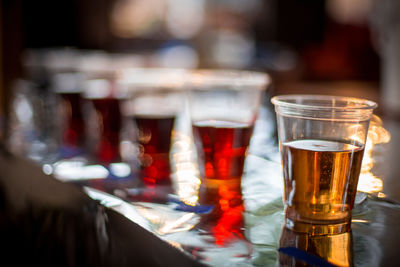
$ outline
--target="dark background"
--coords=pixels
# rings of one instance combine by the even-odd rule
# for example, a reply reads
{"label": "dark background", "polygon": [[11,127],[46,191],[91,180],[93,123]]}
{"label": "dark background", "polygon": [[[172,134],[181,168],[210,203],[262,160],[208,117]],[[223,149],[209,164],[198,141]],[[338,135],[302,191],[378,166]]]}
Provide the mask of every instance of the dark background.
{"label": "dark background", "polygon": [[[379,83],[380,75],[380,60],[373,43],[370,26],[367,20],[363,23],[353,25],[335,21],[326,11],[326,1],[322,0],[299,1],[293,0],[270,0],[261,2],[260,8],[248,18],[240,15],[232,19],[242,26],[241,32],[249,35],[255,45],[255,55],[250,64],[242,68],[255,69],[269,72],[277,82],[328,81],[364,81],[375,84]],[[79,49],[100,49],[108,52],[149,53],[156,51],[172,41],[184,42],[201,51],[201,45],[209,41],[207,34],[200,34],[187,40],[180,40],[169,34],[162,28],[146,36],[123,38],[116,36],[110,29],[110,13],[117,0],[61,0],[57,1],[1,0],[1,50],[2,54],[1,65],[1,98],[2,113],[7,114],[13,80],[26,76],[21,61],[21,56],[25,50],[60,47],[71,47]],[[220,1],[226,4],[216,5],[217,1],[207,1],[215,4],[206,11],[209,17],[219,19],[219,24],[224,24],[224,20],[228,21],[233,16],[220,16],[230,10],[229,1]],[[274,67],[274,62],[281,51],[288,51],[296,56],[296,66],[285,70]],[[207,61],[208,53],[200,53],[199,67],[220,67]],[[205,28],[213,29],[215,24],[206,24]]]}

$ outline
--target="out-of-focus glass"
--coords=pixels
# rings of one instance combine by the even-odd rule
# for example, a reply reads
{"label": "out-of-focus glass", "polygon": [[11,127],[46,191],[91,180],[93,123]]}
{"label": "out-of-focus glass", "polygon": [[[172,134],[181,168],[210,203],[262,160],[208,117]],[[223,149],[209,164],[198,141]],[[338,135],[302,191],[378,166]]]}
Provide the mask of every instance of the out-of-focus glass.
{"label": "out-of-focus glass", "polygon": [[86,137],[82,93],[83,89],[84,75],[80,73],[59,73],[52,76],[52,90],[55,94],[57,98],[57,114],[54,120],[58,126],[57,140],[58,146],[58,159],[63,159],[78,156],[82,156],[84,152],[85,141]]}
{"label": "out-of-focus glass", "polygon": [[111,78],[100,78],[85,81],[85,87],[83,95],[86,103],[87,140],[86,144],[88,151],[88,156],[89,162],[97,163],[105,165],[121,161],[120,145],[123,126],[123,122],[121,110],[121,102],[124,97],[116,88],[115,80]]}
{"label": "out-of-focus glass", "polygon": [[56,156],[58,151],[58,142],[57,138],[58,126],[54,119],[57,115],[57,103],[55,94],[48,89],[47,85],[30,80],[17,80],[14,85],[13,90],[13,94],[10,105],[10,116],[8,124],[9,130],[7,145],[12,153],[25,157],[40,163],[52,162]]}
{"label": "out-of-focus glass", "polygon": [[189,95],[188,100],[194,140],[197,152],[197,156],[201,179],[201,185],[199,191],[199,204],[212,206],[213,210],[209,215],[204,217],[206,221],[215,221],[213,230],[218,243],[233,233],[241,234],[241,229],[243,225],[242,213],[244,209],[242,197],[241,180],[245,159],[260,105],[262,94],[269,82],[269,77],[263,73],[240,71],[218,70],[199,70],[191,73],[188,78],[187,87]]}
{"label": "out-of-focus glass", "polygon": [[118,81],[118,88],[128,96],[128,100],[124,104],[123,113],[126,120],[133,126],[129,134],[134,144],[135,152],[128,161],[133,162],[137,159],[138,166],[141,180],[146,187],[151,188],[165,186],[166,191],[171,191],[174,185],[171,176],[171,170],[170,153],[172,137],[177,121],[184,110],[184,94],[182,89],[182,85],[185,77],[185,71],[181,69],[136,68],[121,71]]}
{"label": "out-of-focus glass", "polygon": [[330,224],[337,224],[339,229],[350,222],[352,208],[353,208],[370,119],[376,103],[366,100],[347,97],[312,95],[284,95],[272,98],[277,115],[278,131],[284,178],[284,197],[287,227],[300,231],[314,231],[314,227],[307,227],[312,223],[317,225]]}

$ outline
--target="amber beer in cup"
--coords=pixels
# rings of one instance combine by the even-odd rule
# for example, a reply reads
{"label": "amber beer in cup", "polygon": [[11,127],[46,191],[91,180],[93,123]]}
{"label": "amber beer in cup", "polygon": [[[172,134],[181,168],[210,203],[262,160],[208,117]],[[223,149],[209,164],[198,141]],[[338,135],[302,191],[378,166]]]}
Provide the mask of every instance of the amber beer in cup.
{"label": "amber beer in cup", "polygon": [[324,224],[333,224],[344,225],[350,222],[352,209],[354,204],[369,123],[373,110],[377,106],[374,102],[361,99],[346,97],[314,95],[284,95],[271,98],[277,114],[278,130],[282,159],[284,179],[284,199],[286,210],[287,226],[300,231],[308,231],[312,228],[307,227],[307,223],[319,225]]}
{"label": "amber beer in cup", "polygon": [[248,149],[261,100],[262,93],[269,82],[268,76],[263,73],[240,71],[218,70],[199,70],[191,73],[187,87],[189,94],[189,107],[194,140],[196,146],[198,163],[201,179],[201,185],[199,191],[199,203],[205,205],[211,205],[215,208],[207,219],[216,222],[214,229],[216,237],[222,237],[232,232],[239,231],[243,224],[242,213],[244,209],[242,197],[241,182],[246,154]]}

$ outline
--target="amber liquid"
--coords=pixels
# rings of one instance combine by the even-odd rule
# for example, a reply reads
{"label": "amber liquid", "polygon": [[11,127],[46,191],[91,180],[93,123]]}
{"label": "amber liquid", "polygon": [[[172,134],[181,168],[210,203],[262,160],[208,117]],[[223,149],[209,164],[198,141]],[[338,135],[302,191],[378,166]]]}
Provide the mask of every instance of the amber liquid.
{"label": "amber liquid", "polygon": [[302,233],[296,232],[284,227],[280,239],[280,248],[282,249],[279,255],[279,266],[290,267],[313,266],[307,256],[308,262],[302,258],[296,258],[295,254],[291,254],[284,250],[286,248],[296,248],[305,253],[307,253],[326,261],[324,265],[321,261],[321,264],[316,264],[315,266],[325,266],[329,263],[336,266],[353,266],[353,246],[351,229],[342,233],[338,234],[311,235],[307,233]]}
{"label": "amber liquid", "polygon": [[139,157],[141,168],[142,180],[146,186],[164,185],[169,186],[171,185],[171,171],[169,155],[171,143],[171,136],[175,120],[175,116],[159,117],[140,115],[134,115],[134,121],[136,124],[138,131],[137,139],[139,146]]}
{"label": "amber liquid", "polygon": [[241,181],[246,153],[248,148],[253,129],[253,125],[222,121],[198,121],[193,126],[193,132],[199,160],[199,166],[201,174],[202,182],[199,192],[199,204],[214,205],[214,211],[205,219],[208,223],[213,222],[213,230],[217,244],[222,244],[233,235],[242,236],[243,219],[242,214],[244,210],[241,188]]}
{"label": "amber liquid", "polygon": [[284,199],[286,206],[286,214],[287,218],[297,221],[301,221],[319,223],[326,221],[331,223],[348,221],[351,217],[351,210],[353,206],[357,188],[358,179],[360,171],[364,148],[356,144],[348,144],[334,141],[320,140],[297,140],[282,144],[282,152],[285,188]]}

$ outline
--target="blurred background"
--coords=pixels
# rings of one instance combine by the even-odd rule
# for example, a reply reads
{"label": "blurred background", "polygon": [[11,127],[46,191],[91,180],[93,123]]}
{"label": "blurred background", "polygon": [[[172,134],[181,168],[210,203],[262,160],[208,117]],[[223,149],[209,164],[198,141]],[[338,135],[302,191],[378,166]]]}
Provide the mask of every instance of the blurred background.
{"label": "blurred background", "polygon": [[43,86],[51,73],[68,70],[83,71],[138,66],[157,66],[166,67],[254,69],[268,72],[273,76],[275,92],[335,92],[339,87],[344,94],[369,97],[377,101],[382,91],[380,84],[383,76],[381,63],[384,52],[390,48],[383,46],[389,41],[390,31],[398,31],[396,15],[396,1],[381,1],[365,0],[313,0],[307,1],[285,0],[113,0],[64,0],[56,1],[1,0],[1,88],[2,118],[6,114],[16,79],[22,78],[37,81]]}
{"label": "blurred background", "polygon": [[[289,0],[82,0],[37,1],[21,0],[1,0],[0,43],[0,119],[2,139],[6,133],[6,123],[18,119],[19,124],[29,128],[21,132],[32,134],[28,121],[33,121],[38,108],[41,122],[36,122],[44,133],[49,132],[58,125],[52,125],[52,91],[60,92],[71,87],[78,87],[83,75],[88,76],[104,75],[118,69],[134,67],[224,68],[254,70],[270,73],[274,85],[268,90],[270,95],[289,93],[308,93],[342,95],[367,98],[380,103],[376,113],[385,118],[400,118],[400,0],[311,0],[307,1]],[[389,172],[386,176],[396,179],[398,171],[394,162],[391,169],[383,168],[380,172]],[[394,161],[396,152],[396,147],[385,151],[387,160]],[[398,132],[400,126],[386,121],[391,134]],[[15,135],[18,129],[8,127],[16,139],[13,145],[18,147],[21,138]],[[400,136],[392,135],[392,143],[400,145]],[[388,188],[397,196],[398,186]],[[52,144],[44,136],[43,141],[48,147]],[[33,149],[39,152],[41,143]],[[65,73],[74,74],[65,76],[59,75]]]}
{"label": "blurred background", "polygon": [[[359,190],[400,201],[399,165],[400,135],[400,1],[395,0],[148,0],[0,0],[0,144],[8,138],[13,151],[42,163],[53,162],[49,151],[59,152],[53,133],[60,130],[55,93],[61,94],[70,105],[70,127],[77,132],[65,131],[64,139],[67,145],[61,154],[67,158],[79,155],[82,142],[79,132],[84,132],[81,114],[77,110],[73,94],[82,92],[82,81],[88,77],[104,77],[116,70],[133,67],[196,68],[220,68],[263,71],[269,74],[273,80],[264,104],[269,105],[269,96],[288,93],[331,94],[367,98],[378,102],[377,116],[371,125],[369,139],[371,143],[364,157],[366,164],[360,177]],[[88,176],[79,168],[71,177],[98,178],[127,176],[124,165],[118,164],[113,172],[102,169],[87,169]],[[275,129],[274,114],[263,114],[266,123],[259,125],[258,132],[267,135]],[[256,153],[267,159],[270,144],[256,137]],[[97,82],[93,87],[109,97],[112,85]],[[197,175],[191,165],[182,164],[184,176]],[[104,159],[119,162],[120,158],[111,158],[113,150],[106,150]],[[51,165],[43,164],[43,172],[49,175],[53,172]],[[384,238],[396,237],[390,228]],[[193,190],[185,188],[188,200]],[[122,122],[110,119],[119,128]],[[181,146],[189,147],[187,139]],[[68,163],[65,169],[74,169]],[[389,241],[387,247],[395,247]],[[188,155],[180,153],[182,159]],[[110,109],[109,103],[103,109]]]}

